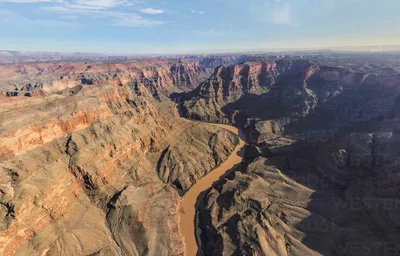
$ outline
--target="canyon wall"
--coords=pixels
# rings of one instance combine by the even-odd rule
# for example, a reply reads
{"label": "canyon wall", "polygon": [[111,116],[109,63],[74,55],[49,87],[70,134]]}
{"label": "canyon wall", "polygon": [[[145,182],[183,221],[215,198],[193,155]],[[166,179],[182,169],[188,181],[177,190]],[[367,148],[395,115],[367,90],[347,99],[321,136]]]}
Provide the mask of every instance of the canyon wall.
{"label": "canyon wall", "polygon": [[119,86],[130,85],[137,91],[139,86],[144,86],[152,92],[153,97],[159,98],[162,95],[166,96],[173,92],[178,92],[190,90],[196,88],[198,84],[208,77],[211,73],[211,69],[204,67],[196,61],[170,59],[172,60],[153,60],[132,61],[121,63],[110,64],[99,62],[76,62],[25,64],[4,65],[0,67],[0,96],[29,96],[42,95],[55,92],[72,94],[83,85],[95,85],[107,83]]}
{"label": "canyon wall", "polygon": [[0,70],[0,255],[184,255],[184,243],[179,231],[178,210],[182,195],[196,182],[226,159],[237,143],[236,135],[217,127],[180,118],[177,110],[186,117],[199,120],[234,124],[243,130],[248,144],[245,148],[243,162],[199,197],[196,221],[200,252],[206,255],[396,255],[400,253],[399,217],[400,125],[400,73],[389,65],[352,63],[304,58],[269,59],[256,57],[246,61],[234,57],[218,59],[211,58],[127,61],[122,63],[79,62],[2,65]]}
{"label": "canyon wall", "polygon": [[174,104],[167,97],[171,91],[189,90],[208,72],[194,61],[148,61],[125,64],[86,64],[80,63],[16,65],[1,66],[1,88],[3,93],[0,103],[0,255],[184,255],[184,246],[178,224],[178,212],[181,196],[199,179],[225,160],[235,146],[235,136],[229,132],[211,125],[194,123],[178,117]]}
{"label": "canyon wall", "polygon": [[243,129],[248,142],[243,163],[212,188],[200,199],[197,217],[202,253],[206,255],[395,255],[400,253],[399,218],[400,211],[398,198],[400,179],[399,173],[400,169],[400,74],[389,66],[362,65],[351,63],[338,63],[334,65],[302,59],[265,60],[259,59],[228,67],[220,67],[209,79],[194,90],[180,95],[182,114],[201,120],[232,123]]}

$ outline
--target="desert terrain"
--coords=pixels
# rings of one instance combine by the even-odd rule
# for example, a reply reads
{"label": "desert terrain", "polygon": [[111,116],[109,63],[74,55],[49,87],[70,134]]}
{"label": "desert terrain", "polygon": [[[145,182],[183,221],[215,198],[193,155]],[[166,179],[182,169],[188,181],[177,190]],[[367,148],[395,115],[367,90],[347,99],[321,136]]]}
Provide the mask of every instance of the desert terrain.
{"label": "desert terrain", "polygon": [[162,58],[108,58],[90,56],[61,58],[57,56],[8,53],[3,53],[0,69],[0,255],[324,255],[400,255],[400,202],[398,198],[400,183],[400,61],[397,53],[334,53],[248,54],[216,56],[185,56]]}

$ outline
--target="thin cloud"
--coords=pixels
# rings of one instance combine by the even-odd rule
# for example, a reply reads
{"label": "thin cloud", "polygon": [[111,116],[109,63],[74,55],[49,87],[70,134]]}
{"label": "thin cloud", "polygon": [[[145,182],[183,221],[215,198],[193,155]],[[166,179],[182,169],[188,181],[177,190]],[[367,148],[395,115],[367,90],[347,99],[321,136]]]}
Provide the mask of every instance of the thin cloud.
{"label": "thin cloud", "polygon": [[194,14],[199,14],[202,15],[206,13],[203,11],[192,9],[191,8],[191,12]]}
{"label": "thin cloud", "polygon": [[99,9],[76,8],[66,5],[62,6],[41,7],[41,10],[54,12],[72,15],[77,14],[83,14],[91,17],[95,19],[110,19],[110,24],[115,26],[128,27],[150,27],[165,24],[164,21],[149,19],[143,17],[135,13],[132,13],[115,11]]}
{"label": "thin cloud", "polygon": [[[166,23],[164,21],[149,19],[143,17],[135,13],[118,11],[119,8],[136,4],[138,1],[120,0],[0,0],[0,2],[27,3],[44,2],[53,3],[53,5],[42,6],[38,8],[42,11],[51,12],[60,14],[61,21],[56,21],[52,23],[58,25],[69,23],[61,20],[71,19],[70,20],[77,19],[78,14],[83,14],[94,19],[106,19],[109,25],[128,27],[149,27],[164,24]],[[164,13],[164,10],[160,9],[147,8],[138,11],[148,14],[159,14]],[[36,24],[44,25],[47,23],[51,23],[44,20],[35,20]]]}
{"label": "thin cloud", "polygon": [[89,9],[98,10],[111,8],[124,5],[128,3],[126,0],[76,0],[71,3],[73,4],[69,4],[70,8],[81,9]]}
{"label": "thin cloud", "polygon": [[73,20],[78,19],[78,16],[72,15],[63,15],[59,17],[62,19]]}
{"label": "thin cloud", "polygon": [[0,2],[17,3],[38,3],[42,2],[59,3],[63,2],[63,0],[0,0]]}
{"label": "thin cloud", "polygon": [[3,9],[0,9],[0,21],[7,23],[7,22],[12,23],[19,22],[25,24],[31,24],[46,27],[58,27],[63,26],[67,27],[80,25],[79,23],[75,22],[67,22],[55,20],[39,19],[31,19],[17,14],[11,11]]}
{"label": "thin cloud", "polygon": [[41,10],[54,11],[65,11],[68,9],[91,10],[102,10],[109,9],[121,6],[127,6],[133,4],[125,0],[75,0],[71,1],[57,0],[6,0],[9,1],[41,1],[46,2],[59,3],[59,5],[48,6],[44,6],[40,8]]}
{"label": "thin cloud", "polygon": [[270,17],[270,21],[275,24],[292,25],[293,23],[292,10],[292,6],[290,5],[282,5],[284,6],[275,7]]}
{"label": "thin cloud", "polygon": [[210,30],[193,30],[192,33],[196,35],[203,36],[226,36],[226,33],[225,32],[212,29],[208,29]]}
{"label": "thin cloud", "polygon": [[147,19],[146,19],[139,15],[131,13],[130,14],[124,13],[114,13],[109,16],[113,16],[114,20],[114,25],[118,26],[127,27],[151,27],[153,26],[165,24],[165,22],[157,20]]}
{"label": "thin cloud", "polygon": [[145,9],[141,9],[140,12],[147,14],[151,14],[153,15],[160,14],[164,13],[164,10],[160,9],[146,8]]}

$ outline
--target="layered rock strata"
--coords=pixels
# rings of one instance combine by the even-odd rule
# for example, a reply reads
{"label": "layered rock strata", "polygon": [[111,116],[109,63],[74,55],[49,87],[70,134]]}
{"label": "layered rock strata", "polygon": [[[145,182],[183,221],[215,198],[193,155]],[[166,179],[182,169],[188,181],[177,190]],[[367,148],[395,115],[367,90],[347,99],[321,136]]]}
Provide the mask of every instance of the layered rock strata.
{"label": "layered rock strata", "polygon": [[395,255],[400,253],[399,221],[397,217],[400,212],[398,205],[400,158],[399,136],[400,106],[399,72],[387,67],[365,67],[357,63],[330,65],[303,59],[274,61],[263,59],[216,70],[215,74],[195,90],[181,96],[182,110],[187,116],[202,120],[233,123],[244,129],[249,143],[243,164],[208,191],[200,201],[197,216],[202,253],[206,255]]}
{"label": "layered rock strata", "polygon": [[[43,93],[34,97],[3,97],[0,103],[0,255],[184,255],[184,247],[178,224],[178,210],[182,194],[198,180],[227,158],[235,146],[235,138],[230,132],[207,124],[198,124],[179,118],[172,103],[161,92],[156,98],[153,88],[146,83],[136,82],[138,78],[159,77],[150,84],[159,90],[180,90],[181,86],[187,89],[194,80],[178,66],[169,66],[161,61],[150,66],[146,62],[140,71],[137,64],[131,69],[126,64],[81,66],[69,64],[41,67],[20,67],[24,77],[33,81],[46,79],[38,88]],[[43,72],[31,78],[32,72]],[[21,74],[18,74],[15,81],[21,81]],[[13,81],[13,72],[7,82]]]}

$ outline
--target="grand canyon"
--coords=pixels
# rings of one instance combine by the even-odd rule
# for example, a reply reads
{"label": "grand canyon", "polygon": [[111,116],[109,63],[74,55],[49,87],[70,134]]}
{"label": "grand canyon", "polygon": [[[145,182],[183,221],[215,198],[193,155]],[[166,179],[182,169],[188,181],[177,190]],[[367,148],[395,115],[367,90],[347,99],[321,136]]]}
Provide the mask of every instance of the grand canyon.
{"label": "grand canyon", "polygon": [[37,57],[3,57],[0,67],[0,255],[189,255],[400,255],[400,115],[400,59],[397,54],[352,53],[328,54],[280,55],[252,54],[213,56],[184,56],[132,59],[53,59]]}

